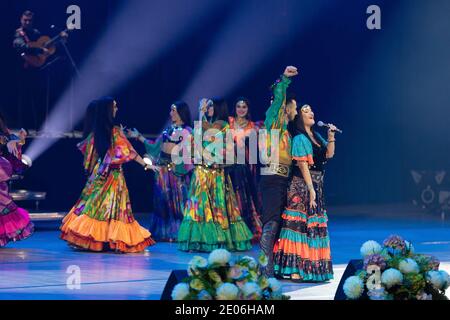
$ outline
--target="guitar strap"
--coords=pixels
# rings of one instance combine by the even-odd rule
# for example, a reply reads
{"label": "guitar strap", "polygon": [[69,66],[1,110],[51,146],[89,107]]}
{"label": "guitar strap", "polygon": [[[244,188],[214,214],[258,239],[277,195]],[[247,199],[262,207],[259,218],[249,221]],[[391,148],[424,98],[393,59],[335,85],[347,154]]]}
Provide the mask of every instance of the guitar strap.
{"label": "guitar strap", "polygon": [[20,35],[24,38],[26,43],[28,44],[30,41],[28,37],[25,32],[24,32],[22,28],[21,28],[19,32]]}
{"label": "guitar strap", "polygon": [[[21,27],[19,30],[19,35],[24,38],[26,44],[28,44],[30,41],[29,37],[27,35]],[[29,66],[28,62],[25,61],[23,65],[23,66],[25,69],[29,67]]]}

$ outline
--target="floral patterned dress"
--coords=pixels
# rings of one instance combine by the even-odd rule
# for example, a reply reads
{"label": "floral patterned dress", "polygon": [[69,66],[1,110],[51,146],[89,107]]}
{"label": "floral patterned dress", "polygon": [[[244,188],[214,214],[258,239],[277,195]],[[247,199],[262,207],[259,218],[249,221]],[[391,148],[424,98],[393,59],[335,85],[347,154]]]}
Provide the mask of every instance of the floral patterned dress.
{"label": "floral patterned dress", "polygon": [[[178,237],[178,248],[183,251],[200,251],[209,252],[218,248],[224,248],[233,251],[245,251],[251,249],[251,240],[253,236],[250,230],[243,220],[239,208],[230,177],[224,174],[224,169],[222,165],[204,163],[196,165],[191,178],[188,197],[184,210],[184,218],[180,226]],[[211,126],[224,134],[229,127],[227,123],[222,121],[217,121]],[[204,143],[203,147],[205,148],[216,138],[212,136],[212,140]],[[209,129],[205,125],[204,128]]]}
{"label": "floral patterned dress", "polygon": [[155,243],[149,231],[139,225],[132,213],[129,195],[122,169],[122,164],[135,158],[137,154],[119,127],[114,127],[112,145],[102,161],[95,153],[93,134],[90,135],[78,146],[85,156],[84,166],[88,170],[93,163],[96,163],[78,201],[63,220],[61,228],[61,238],[74,246],[93,251],[102,251],[108,249],[123,253],[143,251],[147,247]]}

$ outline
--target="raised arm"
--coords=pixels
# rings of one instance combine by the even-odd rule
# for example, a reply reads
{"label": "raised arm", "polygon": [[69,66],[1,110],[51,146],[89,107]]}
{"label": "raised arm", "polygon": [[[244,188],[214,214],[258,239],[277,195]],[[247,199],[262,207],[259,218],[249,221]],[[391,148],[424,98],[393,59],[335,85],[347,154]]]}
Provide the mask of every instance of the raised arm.
{"label": "raised arm", "polygon": [[160,135],[156,140],[152,141],[148,139],[146,139],[136,128],[132,129],[132,130],[128,129],[128,135],[132,138],[134,138],[144,144],[146,151],[150,156],[154,158],[158,158],[160,154],[161,151],[162,139]]}
{"label": "raised arm", "polygon": [[265,127],[269,130],[277,127],[277,124],[282,122],[281,121],[280,117],[284,116],[282,109],[286,96],[286,91],[288,87],[291,82],[290,78],[298,74],[297,68],[292,66],[288,66],[281,77],[273,86],[273,92],[274,98],[269,108],[266,113],[266,118],[264,123]]}

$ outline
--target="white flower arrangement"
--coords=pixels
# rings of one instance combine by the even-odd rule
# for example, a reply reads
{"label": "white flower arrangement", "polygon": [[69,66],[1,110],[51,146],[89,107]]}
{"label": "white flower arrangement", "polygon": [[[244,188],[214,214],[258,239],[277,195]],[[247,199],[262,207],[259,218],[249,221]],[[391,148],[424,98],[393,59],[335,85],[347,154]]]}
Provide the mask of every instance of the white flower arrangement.
{"label": "white flower arrangement", "polygon": [[180,283],[176,285],[173,290],[171,296],[173,300],[182,300],[188,296],[190,292],[190,289],[188,284],[184,283]]}
{"label": "white flower arrangement", "polygon": [[449,286],[449,276],[446,271],[440,270],[442,271],[431,271],[427,272],[426,277],[426,278],[430,283],[433,287],[439,290],[446,290]]}
{"label": "white flower arrangement", "polygon": [[241,289],[245,298],[249,298],[250,300],[253,296],[254,300],[258,300],[261,296],[261,290],[258,284],[254,282],[247,282]]}
{"label": "white flower arrangement", "polygon": [[362,257],[365,257],[369,255],[381,253],[382,249],[381,245],[377,242],[373,240],[368,240],[370,241],[367,241],[361,246],[360,251]]}
{"label": "white flower arrangement", "polygon": [[402,260],[399,264],[399,270],[404,274],[412,273],[416,274],[419,273],[419,267],[416,261],[410,258],[409,258]]}
{"label": "white flower arrangement", "polygon": [[398,270],[393,268],[391,268],[384,271],[381,276],[381,281],[388,289],[396,285],[400,285],[403,281],[403,277],[402,273]]}
{"label": "white flower arrangement", "polygon": [[356,271],[354,276],[347,279],[344,284],[344,292],[348,299],[393,300],[449,300],[445,293],[450,285],[450,277],[447,272],[439,269],[439,260],[431,255],[416,253],[412,244],[398,235],[391,235],[383,241],[382,246],[375,241],[371,240],[364,243],[360,248],[360,252],[364,259],[360,261],[363,267]]}
{"label": "white flower arrangement", "polygon": [[236,285],[229,283],[224,283],[217,289],[216,294],[217,300],[233,300],[237,298],[239,293],[239,289]]}
{"label": "white flower arrangement", "polygon": [[364,284],[362,280],[357,276],[352,276],[348,278],[347,278],[344,284],[343,288],[344,292],[348,298],[354,300],[360,298],[364,290]]}
{"label": "white flower arrangement", "polygon": [[208,259],[208,263],[211,264],[215,264],[224,266],[225,265],[229,263],[231,258],[231,253],[224,249],[217,249],[213,251],[212,251],[209,256]]}
{"label": "white flower arrangement", "polygon": [[172,299],[177,300],[288,300],[289,296],[283,295],[281,283],[273,278],[269,279],[261,273],[263,263],[267,262],[261,254],[258,260],[250,256],[245,256],[231,260],[231,255],[227,250],[219,249],[210,253],[208,259],[197,256],[193,257],[189,263],[188,270],[189,276],[183,280],[183,282],[175,286],[172,292]]}

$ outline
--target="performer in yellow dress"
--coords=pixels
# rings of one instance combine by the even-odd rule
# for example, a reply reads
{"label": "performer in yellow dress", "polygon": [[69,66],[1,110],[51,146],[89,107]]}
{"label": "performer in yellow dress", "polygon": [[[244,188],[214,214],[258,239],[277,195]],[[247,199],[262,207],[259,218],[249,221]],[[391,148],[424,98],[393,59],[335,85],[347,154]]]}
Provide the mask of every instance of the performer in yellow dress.
{"label": "performer in yellow dress", "polygon": [[138,252],[155,243],[149,231],[139,225],[132,213],[128,191],[122,169],[122,164],[134,160],[143,165],[146,170],[150,168],[136,152],[119,127],[113,125],[113,120],[118,109],[116,101],[108,96],[97,101],[95,123],[93,131],[79,146],[80,150],[85,154],[84,161],[85,168],[95,160],[95,165],[79,200],[64,219],[61,228],[61,238],[75,247],[95,251],[101,251],[109,249],[119,252]]}

